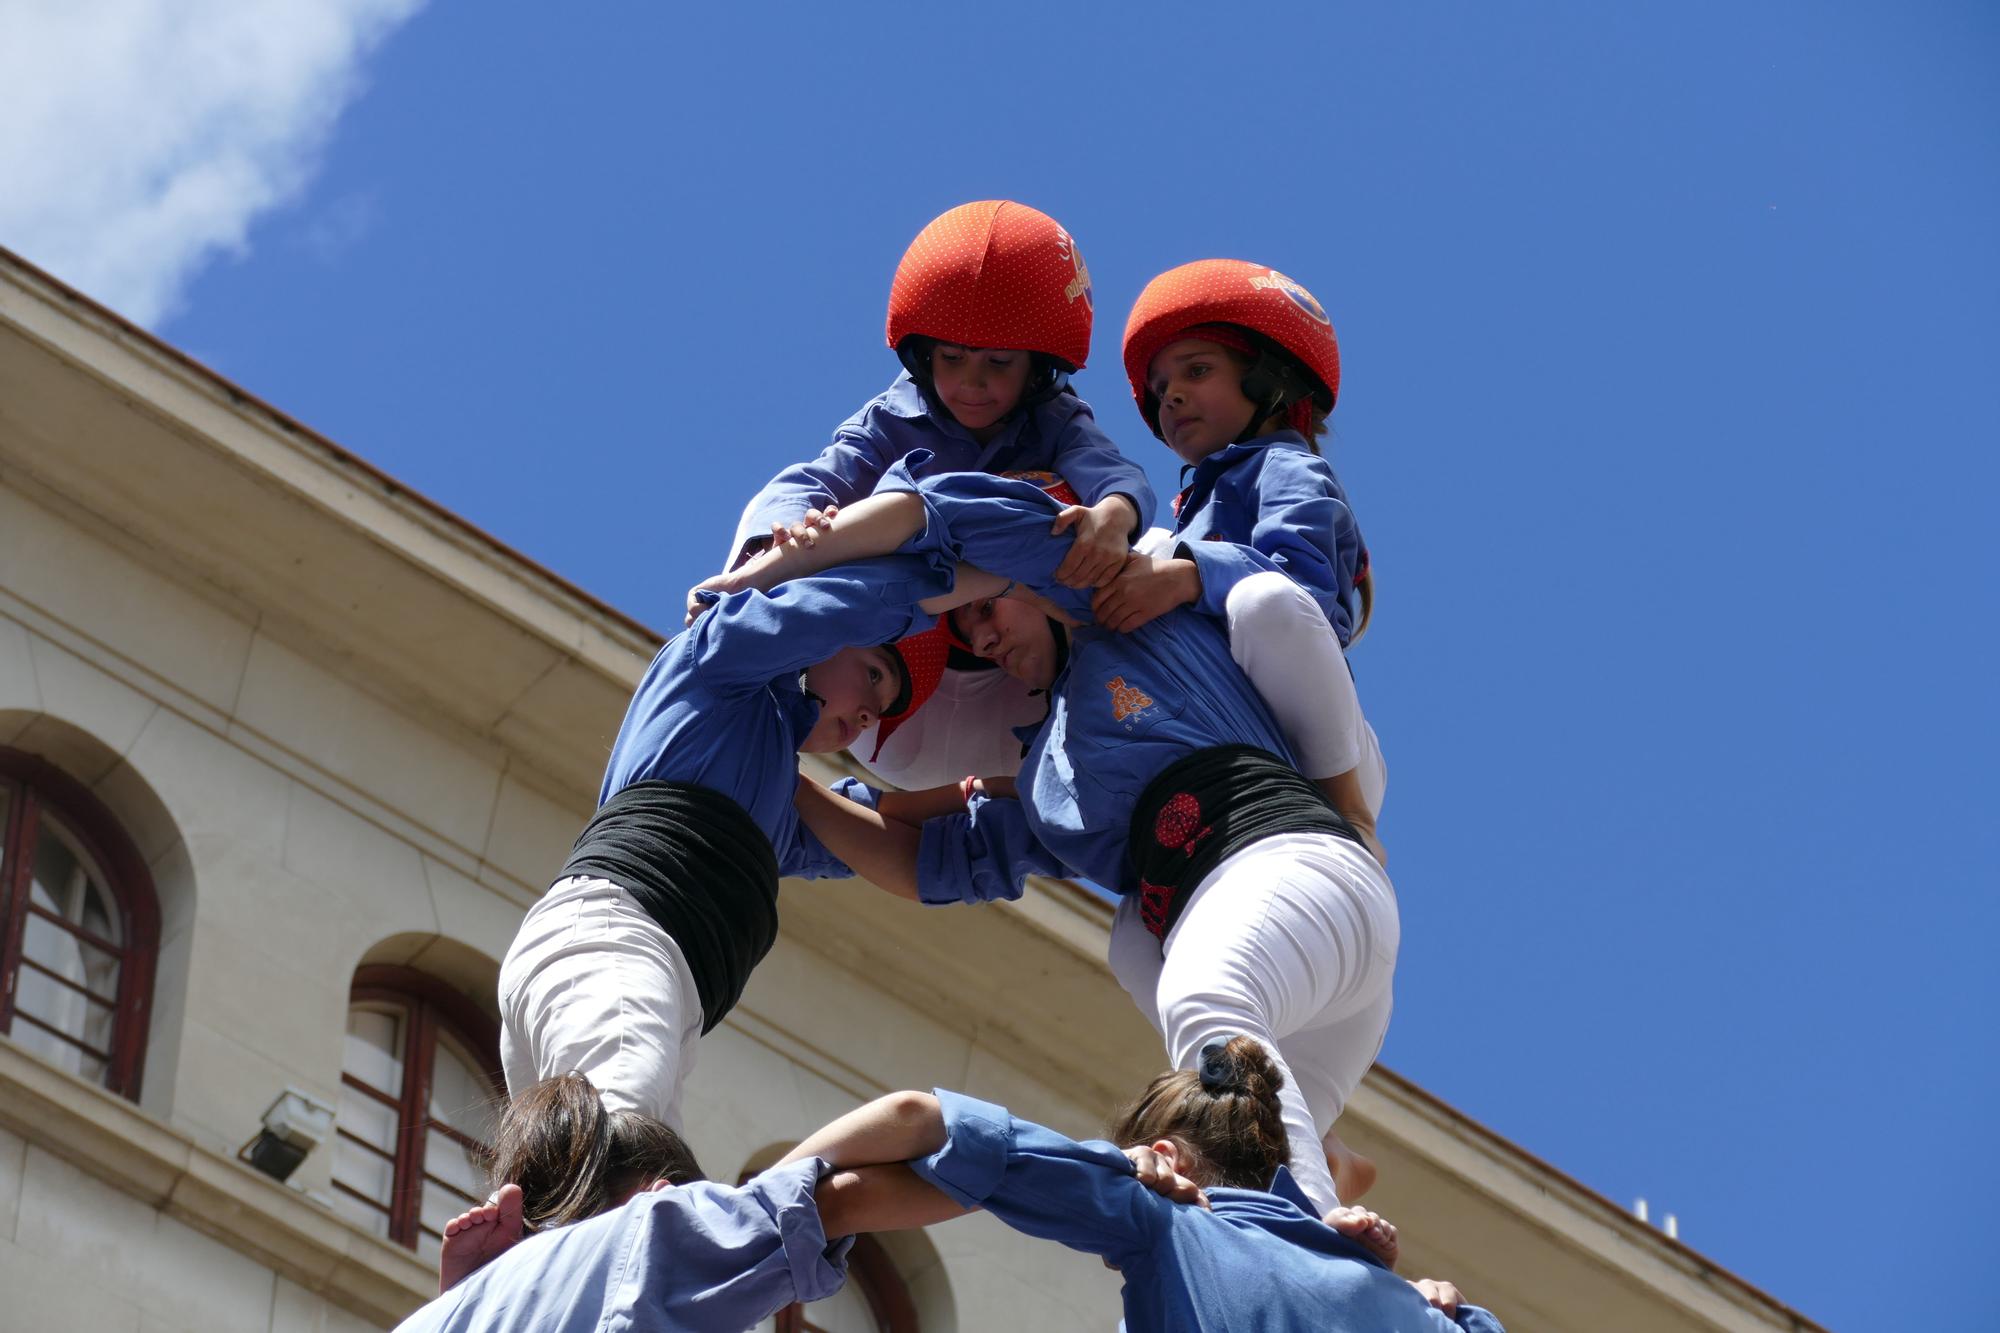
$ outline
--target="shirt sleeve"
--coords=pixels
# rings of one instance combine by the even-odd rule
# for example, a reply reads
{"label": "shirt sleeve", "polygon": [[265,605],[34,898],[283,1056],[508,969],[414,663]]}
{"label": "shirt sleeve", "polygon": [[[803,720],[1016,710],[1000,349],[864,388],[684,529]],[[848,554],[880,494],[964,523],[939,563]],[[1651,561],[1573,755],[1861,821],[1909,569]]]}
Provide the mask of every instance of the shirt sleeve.
{"label": "shirt sleeve", "polygon": [[1078,400],[1078,409],[1061,427],[1053,453],[1053,467],[1087,505],[1095,505],[1109,496],[1123,494],[1131,500],[1137,511],[1136,533],[1147,529],[1158,504],[1142,467],[1122,454],[1095,421],[1092,408]]}
{"label": "shirt sleeve", "polygon": [[851,1237],[828,1242],[813,1193],[831,1167],[816,1158],[775,1166],[737,1187],[699,1181],[663,1192],[649,1206],[655,1211],[641,1250],[648,1275],[642,1286],[653,1302],[686,1320],[686,1327],[748,1327],[793,1301],[816,1301],[838,1290],[844,1281]]}
{"label": "shirt sleeve", "polygon": [[1336,481],[1322,459],[1296,451],[1271,449],[1255,479],[1258,514],[1247,544],[1213,541],[1181,542],[1176,553],[1195,562],[1203,585],[1196,609],[1221,618],[1229,591],[1244,578],[1261,571],[1279,571],[1313,596],[1345,644],[1353,637],[1348,597],[1362,560],[1359,529]]}
{"label": "shirt sleeve", "polygon": [[1495,1316],[1484,1308],[1461,1303],[1456,1319],[1445,1319],[1440,1311],[1432,1311],[1440,1316],[1440,1328],[1448,1330],[1461,1330],[1465,1333],[1505,1333],[1504,1329]]}
{"label": "shirt sleeve", "polygon": [[854,871],[822,842],[803,821],[799,820],[795,825],[794,835],[784,853],[779,859],[780,876],[808,879],[836,879],[853,877]]}
{"label": "shirt sleeve", "polygon": [[948,1135],[940,1151],[910,1163],[914,1172],[962,1206],[984,1208],[1013,1229],[1120,1263],[1152,1248],[1167,1211],[1177,1206],[1138,1182],[1128,1159],[1112,1145],[1100,1141],[1078,1142],[1029,1121],[1014,1118],[1001,1107],[941,1089],[935,1093],[941,1103]]}
{"label": "shirt sleeve", "polygon": [[1078,620],[1090,622],[1092,589],[1068,589],[1053,578],[1075,538],[1069,534],[1052,534],[1051,528],[1062,506],[1033,483],[979,473],[946,473],[918,482],[912,470],[929,462],[929,451],[918,450],[889,467],[877,492],[909,492],[918,495],[925,505],[925,528],[899,548],[899,553],[923,557],[940,574],[963,562],[1016,581],[1044,595]]}
{"label": "shirt sleeve", "polygon": [[824,508],[828,503],[848,505],[870,494],[891,458],[887,442],[879,432],[869,429],[866,409],[837,430],[830,444],[812,461],[791,465],[777,474],[745,507],[732,550],[740,555],[747,543],[767,537],[774,522],[795,523],[811,508]]}
{"label": "shirt sleeve", "polygon": [[915,557],[894,557],[840,567],[782,584],[768,592],[750,590],[727,595],[701,594],[711,604],[685,633],[691,637],[693,669],[710,688],[722,692],[758,689],[779,677],[826,660],[847,646],[886,644],[928,626],[934,618],[922,612],[915,603],[950,591],[952,580]]}
{"label": "shirt sleeve", "polygon": [[1043,846],[1028,827],[1025,809],[1019,800],[975,793],[966,812],[928,819],[922,827],[918,857],[918,894],[928,906],[1016,899],[1022,894],[1027,876],[1066,877],[1073,872]]}

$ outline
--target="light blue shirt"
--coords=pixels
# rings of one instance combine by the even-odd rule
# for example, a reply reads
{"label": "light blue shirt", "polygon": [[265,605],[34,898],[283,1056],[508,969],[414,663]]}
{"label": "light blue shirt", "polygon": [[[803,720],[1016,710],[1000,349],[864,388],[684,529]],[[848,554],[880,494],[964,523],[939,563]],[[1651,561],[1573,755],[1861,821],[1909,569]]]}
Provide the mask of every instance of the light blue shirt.
{"label": "light blue shirt", "polygon": [[794,1301],[817,1301],[839,1290],[845,1279],[850,1237],[828,1242],[814,1199],[815,1184],[832,1169],[816,1158],[773,1167],[736,1188],[704,1181],[638,1196],[610,1213],[528,1238],[399,1325],[397,1333],[693,1333],[746,1329]]}
{"label": "light blue shirt", "polygon": [[801,688],[800,672],[849,646],[891,643],[934,622],[914,604],[951,588],[950,573],[933,575],[917,558],[901,558],[841,567],[781,585],[770,592],[746,591],[719,598],[686,630],[662,647],[636,690],[610,754],[599,803],[636,781],[664,779],[701,785],[737,801],[770,840],[783,875],[841,877],[851,873],[800,823],[793,802],[797,784],[797,753],[818,718],[819,707]]}
{"label": "light blue shirt", "polygon": [[994,439],[981,444],[946,412],[934,409],[906,372],[839,427],[829,445],[814,461],[785,468],[747,506],[732,549],[740,553],[748,542],[768,538],[774,522],[795,523],[811,508],[850,504],[870,494],[888,466],[920,449],[927,452],[919,476],[957,471],[976,472],[1055,471],[1088,506],[1117,493],[1127,496],[1136,507],[1139,533],[1150,524],[1156,500],[1142,468],[1122,455],[1095,421],[1091,408],[1068,389],[1011,416]]}
{"label": "light blue shirt", "polygon": [[1281,572],[1314,597],[1345,647],[1351,639],[1359,610],[1354,584],[1367,558],[1359,528],[1332,466],[1294,432],[1284,431],[1229,445],[1199,462],[1176,504],[1177,554],[1196,562],[1203,587],[1197,609],[1222,617],[1228,592],[1245,577],[1263,571]]}
{"label": "light blue shirt", "polygon": [[1126,1156],[1107,1141],[1078,1142],[984,1102],[939,1089],[948,1136],[943,1149],[911,1167],[963,1207],[981,1207],[1015,1230],[1102,1257],[1124,1276],[1124,1316],[1128,1333],[1299,1333],[1505,1333],[1496,1318],[1477,1306],[1462,1305],[1456,1321],[1434,1308],[1361,1246],[1318,1221],[1283,1166],[1268,1189],[1209,1188],[1210,1209],[1172,1202],[1139,1183]]}
{"label": "light blue shirt", "polygon": [[[1028,747],[1017,781],[1021,800],[974,798],[967,812],[926,821],[919,848],[919,897],[938,905],[1018,897],[1028,875],[1081,875],[1116,893],[1138,892],[1137,876],[1127,855],[1130,818],[1145,788],[1169,765],[1197,751],[1221,745],[1253,745],[1291,764],[1292,752],[1261,696],[1233,660],[1223,622],[1192,608],[1181,606],[1124,635],[1088,625],[1071,632],[1068,661],[1049,689],[1050,713],[1043,723],[1019,733]],[[962,561],[1017,580],[1082,619],[1090,615],[1091,590],[1063,588],[1053,576],[1075,538],[1049,534],[1059,506],[1026,481],[958,472],[915,481],[914,458],[892,466],[877,492],[912,491],[925,503],[925,527],[902,548],[944,572]]]}

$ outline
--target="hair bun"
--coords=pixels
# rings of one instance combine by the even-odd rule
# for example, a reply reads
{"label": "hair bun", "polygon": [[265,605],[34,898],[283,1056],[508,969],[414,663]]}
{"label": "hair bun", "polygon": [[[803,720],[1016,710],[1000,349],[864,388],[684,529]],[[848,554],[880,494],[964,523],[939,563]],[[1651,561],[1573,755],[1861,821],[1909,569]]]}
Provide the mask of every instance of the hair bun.
{"label": "hair bun", "polygon": [[1231,1049],[1234,1039],[1216,1039],[1202,1046],[1199,1059],[1199,1074],[1204,1090],[1212,1095],[1239,1090],[1243,1075]]}

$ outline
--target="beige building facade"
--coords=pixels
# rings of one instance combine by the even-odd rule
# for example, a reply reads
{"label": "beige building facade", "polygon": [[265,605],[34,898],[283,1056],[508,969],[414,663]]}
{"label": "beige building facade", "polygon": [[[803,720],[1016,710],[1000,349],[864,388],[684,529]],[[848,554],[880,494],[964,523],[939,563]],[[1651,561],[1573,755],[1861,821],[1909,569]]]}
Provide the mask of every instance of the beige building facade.
{"label": "beige building facade", "polygon": [[[0,1012],[0,1329],[315,1333],[391,1326],[435,1289],[426,1233],[470,1180],[465,1150],[491,1120],[490,1047],[498,959],[590,811],[608,744],[658,637],[10,255],[0,252],[0,829],[0,919],[8,997]],[[860,1100],[897,1087],[954,1086],[1076,1134],[1088,1134],[1161,1063],[1157,1040],[1101,964],[1109,909],[1073,884],[1039,883],[1017,904],[931,912],[848,882],[785,885],[782,937],[731,1018],[704,1042],[686,1101],[690,1135],[711,1176],[736,1177]],[[1343,1131],[1383,1167],[1375,1204],[1403,1227],[1407,1271],[1448,1275],[1517,1330],[1811,1329],[1804,1318],[1381,1069],[1352,1104]],[[1098,1264],[976,1217],[881,1243],[863,1291],[785,1326],[950,1331],[1115,1328],[1118,1279]],[[238,1159],[286,1090],[336,1110],[336,1125],[282,1183]]]}

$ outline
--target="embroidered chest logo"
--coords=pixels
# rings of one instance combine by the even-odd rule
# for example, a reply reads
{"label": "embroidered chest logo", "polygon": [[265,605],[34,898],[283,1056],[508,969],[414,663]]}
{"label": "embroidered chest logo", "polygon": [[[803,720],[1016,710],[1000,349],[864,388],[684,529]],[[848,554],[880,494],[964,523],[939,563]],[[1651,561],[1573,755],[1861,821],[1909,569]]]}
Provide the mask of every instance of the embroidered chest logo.
{"label": "embroidered chest logo", "polygon": [[1126,684],[1121,675],[1107,681],[1107,689],[1111,692],[1114,721],[1123,722],[1129,717],[1153,706],[1154,701],[1140,689]]}

